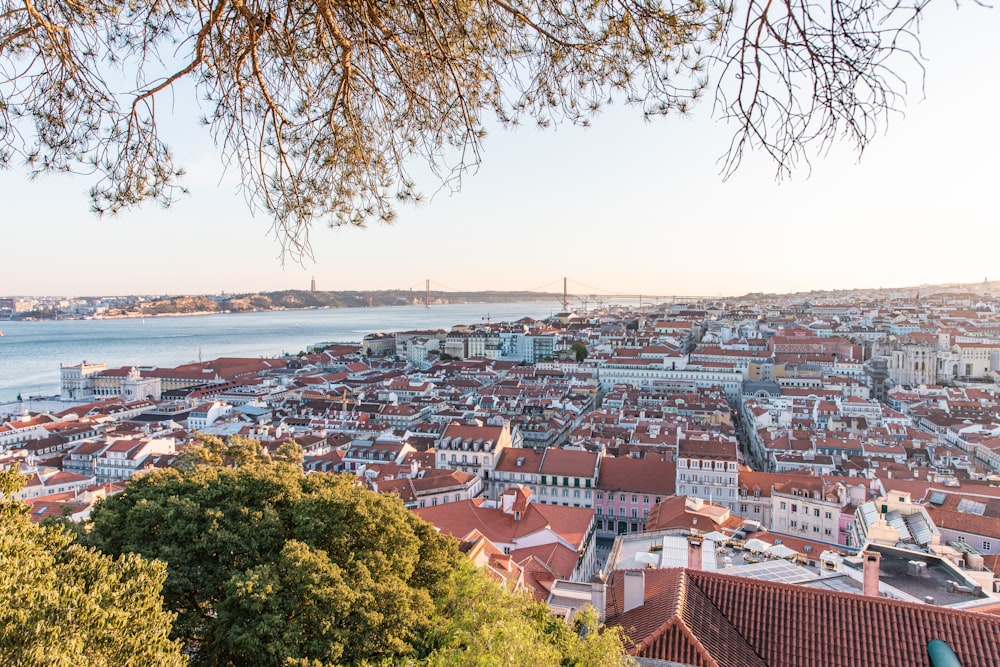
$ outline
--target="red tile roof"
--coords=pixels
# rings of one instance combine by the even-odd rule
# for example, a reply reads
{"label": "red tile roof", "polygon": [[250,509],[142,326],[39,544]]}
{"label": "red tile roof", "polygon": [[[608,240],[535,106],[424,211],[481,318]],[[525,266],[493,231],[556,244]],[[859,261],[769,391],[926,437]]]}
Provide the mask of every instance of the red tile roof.
{"label": "red tile roof", "polygon": [[614,571],[608,584],[607,622],[625,627],[633,655],[697,665],[757,665],[773,667],[909,667],[928,664],[926,645],[934,637],[948,643],[965,667],[1000,665],[1000,617],[939,607],[692,570],[674,569],[644,569],[644,605],[624,612],[624,571]]}
{"label": "red tile roof", "polygon": [[544,453],[544,457],[539,471],[544,474],[577,477],[593,477],[598,463],[599,455],[595,453],[576,450],[567,450],[555,448],[547,448]]}
{"label": "red tile roof", "polygon": [[529,503],[520,520],[498,509],[483,507],[485,499],[478,498],[471,500],[444,504],[412,510],[420,517],[436,526],[443,533],[460,538],[477,528],[486,538],[497,544],[512,544],[528,535],[549,529],[569,544],[582,549],[583,542],[594,516],[595,510]]}
{"label": "red tile roof", "polygon": [[676,463],[664,457],[649,457],[642,459],[627,457],[616,458],[607,457],[602,460],[597,488],[606,491],[622,491],[667,496],[675,494]]}

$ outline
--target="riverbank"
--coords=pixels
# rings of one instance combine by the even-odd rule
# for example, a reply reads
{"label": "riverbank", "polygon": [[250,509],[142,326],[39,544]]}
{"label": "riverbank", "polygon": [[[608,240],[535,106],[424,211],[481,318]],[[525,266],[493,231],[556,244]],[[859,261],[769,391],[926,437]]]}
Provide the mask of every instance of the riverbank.
{"label": "riverbank", "polygon": [[30,311],[9,321],[106,320],[288,311],[333,310],[349,308],[430,307],[524,303],[561,303],[562,295],[552,293],[495,291],[475,292],[417,292],[410,290],[389,290],[358,292],[318,292],[295,290],[233,295],[183,295],[160,297],[137,296],[106,298],[78,298],[63,306],[63,310]]}

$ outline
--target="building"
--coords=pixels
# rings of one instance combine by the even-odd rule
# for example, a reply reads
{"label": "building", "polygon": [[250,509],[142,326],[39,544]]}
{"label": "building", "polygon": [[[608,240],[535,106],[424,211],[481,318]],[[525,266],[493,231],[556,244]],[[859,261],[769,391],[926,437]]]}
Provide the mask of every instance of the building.
{"label": "building", "polygon": [[539,451],[532,448],[509,448],[503,451],[495,469],[496,489],[499,494],[513,485],[524,485],[532,490],[534,502],[547,504],[590,508],[594,507],[594,493],[602,460],[597,453],[578,450],[567,450],[550,447]]}
{"label": "building", "polygon": [[777,532],[828,543],[836,544],[841,543],[840,521],[842,508],[848,503],[848,490],[843,484],[830,482],[821,477],[797,476],[792,480],[774,485],[771,490],[771,522],[769,527]]}
{"label": "building", "polygon": [[596,567],[594,541],[594,511],[588,509],[533,503],[531,491],[523,487],[511,487],[504,491],[497,501],[480,498],[414,510],[416,514],[436,527],[443,533],[461,539],[476,529],[494,544],[513,557],[516,562],[545,553],[545,560],[559,570],[559,577],[582,582],[592,575]]}
{"label": "building", "polygon": [[61,399],[68,401],[88,401],[94,398],[94,389],[93,376],[106,370],[106,364],[89,364],[85,360],[81,364],[69,366],[65,365],[60,365],[61,385]]}
{"label": "building", "polygon": [[398,477],[394,479],[371,479],[368,483],[374,491],[382,493],[393,493],[400,497],[407,509],[415,509],[446,504],[450,502],[461,502],[480,496],[482,489],[482,480],[476,475],[459,471],[446,471],[435,469],[421,469],[413,476]]}
{"label": "building", "polygon": [[592,584],[592,604],[603,611],[606,624],[628,629],[627,652],[651,664],[726,665],[745,667],[843,667],[847,665],[897,667],[928,665],[928,645],[934,640],[946,642],[965,667],[1000,664],[1000,619],[996,616],[857,594],[689,569],[614,570],[606,582],[595,578]]}
{"label": "building", "polygon": [[445,428],[441,435],[435,442],[436,467],[467,472],[476,474],[484,481],[484,491],[489,497],[496,498],[500,493],[494,485],[495,478],[494,471],[502,453],[505,449],[512,446],[512,437],[510,424],[506,422],[501,426],[486,426],[479,424],[466,424],[458,422],[450,422]]}
{"label": "building", "polygon": [[611,391],[615,385],[627,385],[646,390],[658,388],[689,392],[699,389],[723,388],[729,401],[734,404],[738,401],[745,372],[734,365],[724,368],[688,368],[687,356],[676,355],[659,358],[617,357],[601,362],[598,367],[598,376],[602,392]]}
{"label": "building", "polygon": [[687,495],[703,499],[715,504],[723,505],[735,512],[739,505],[738,491],[739,487],[739,456],[737,443],[726,440],[708,440],[707,435],[705,440],[691,439],[679,440],[678,447],[675,488],[678,495]]}
{"label": "building", "polygon": [[642,459],[627,457],[616,458],[607,457],[602,460],[595,498],[595,505],[598,536],[604,537],[644,531],[651,509],[663,499],[675,495],[676,463],[666,456],[648,456]]}

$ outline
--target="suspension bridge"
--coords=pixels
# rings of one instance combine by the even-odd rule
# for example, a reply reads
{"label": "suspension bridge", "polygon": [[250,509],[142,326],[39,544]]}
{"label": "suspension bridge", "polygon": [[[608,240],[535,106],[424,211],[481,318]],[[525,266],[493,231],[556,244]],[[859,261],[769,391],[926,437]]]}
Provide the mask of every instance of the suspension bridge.
{"label": "suspension bridge", "polygon": [[[550,297],[561,304],[563,310],[568,311],[579,303],[586,312],[592,303],[597,310],[608,304],[637,301],[639,308],[667,303],[673,304],[682,303],[695,303],[707,301],[714,301],[724,298],[719,295],[679,295],[641,294],[598,288],[584,284],[566,277],[526,290],[501,290],[507,292],[543,297]],[[465,290],[453,287],[429,279],[425,279],[407,287],[411,291],[422,287],[424,291],[424,305],[430,307],[432,300],[432,292],[466,293],[479,290]],[[562,290],[557,291],[561,282]]]}

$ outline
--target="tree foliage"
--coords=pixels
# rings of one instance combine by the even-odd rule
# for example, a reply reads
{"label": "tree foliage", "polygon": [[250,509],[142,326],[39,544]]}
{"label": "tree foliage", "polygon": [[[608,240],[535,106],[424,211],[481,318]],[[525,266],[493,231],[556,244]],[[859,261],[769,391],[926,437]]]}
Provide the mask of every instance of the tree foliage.
{"label": "tree foliage", "polygon": [[186,474],[168,470],[132,481],[124,493],[108,499],[94,512],[89,541],[109,554],[138,553],[168,562],[164,594],[167,605],[178,614],[174,635],[183,639],[196,664],[281,664],[289,657],[340,663],[412,653],[434,608],[433,597],[440,594],[456,552],[452,544],[429,529],[395,499],[366,492],[349,476],[305,475],[293,464],[247,461],[235,468],[199,464]]}
{"label": "tree foliage", "polygon": [[622,667],[635,664],[623,651],[623,636],[619,628],[601,629],[595,611],[588,609],[571,624],[552,615],[547,607],[526,595],[510,593],[465,562],[456,571],[454,589],[441,606],[434,624],[433,649],[424,662],[435,667],[499,667],[529,665],[571,665],[575,667]]}
{"label": "tree foliage", "polygon": [[165,470],[132,480],[124,492],[105,501],[95,510],[86,540],[110,554],[138,553],[168,563],[163,595],[169,608],[177,613],[174,635],[183,641],[194,665],[298,665],[313,667],[337,664],[532,664],[615,665],[624,651],[618,633],[599,633],[592,623],[585,638],[525,596],[514,596],[459,557],[455,543],[405,509],[398,498],[367,492],[350,475],[302,474],[299,466],[262,457],[241,456],[239,452],[260,451],[253,441],[237,440],[231,447],[206,439],[218,458],[214,462],[191,464],[186,471]]}
{"label": "tree foliage", "polygon": [[23,479],[15,468],[0,473],[0,584],[0,663],[7,665],[99,666],[146,665],[180,666],[186,664],[179,645],[168,638],[173,616],[164,610],[160,590],[166,575],[164,563],[150,562],[133,553],[114,558],[73,543],[73,537],[55,527],[39,527],[32,525],[25,513],[26,507],[12,496],[23,486]]}
{"label": "tree foliage", "polygon": [[503,124],[571,122],[585,124],[611,99],[638,106],[646,117],[686,111],[714,85],[717,112],[736,123],[724,170],[735,170],[747,148],[763,148],[784,173],[807,156],[805,147],[843,135],[861,151],[902,101],[907,82],[898,69],[917,57],[916,20],[925,1],[845,0],[827,4],[804,0],[727,2],[723,0],[446,0],[356,0],[156,0],[0,0],[0,162],[23,158],[33,173],[84,170],[96,176],[90,195],[94,211],[113,213],[151,199],[168,205],[178,194],[182,174],[160,132],[157,115],[174,86],[193,85],[202,100],[204,118],[226,165],[240,170],[248,202],[270,214],[278,239],[292,256],[308,252],[311,223],[363,225],[369,219],[393,220],[396,202],[420,199],[407,167],[424,160],[445,185],[457,186],[464,173],[478,166],[489,117]]}

